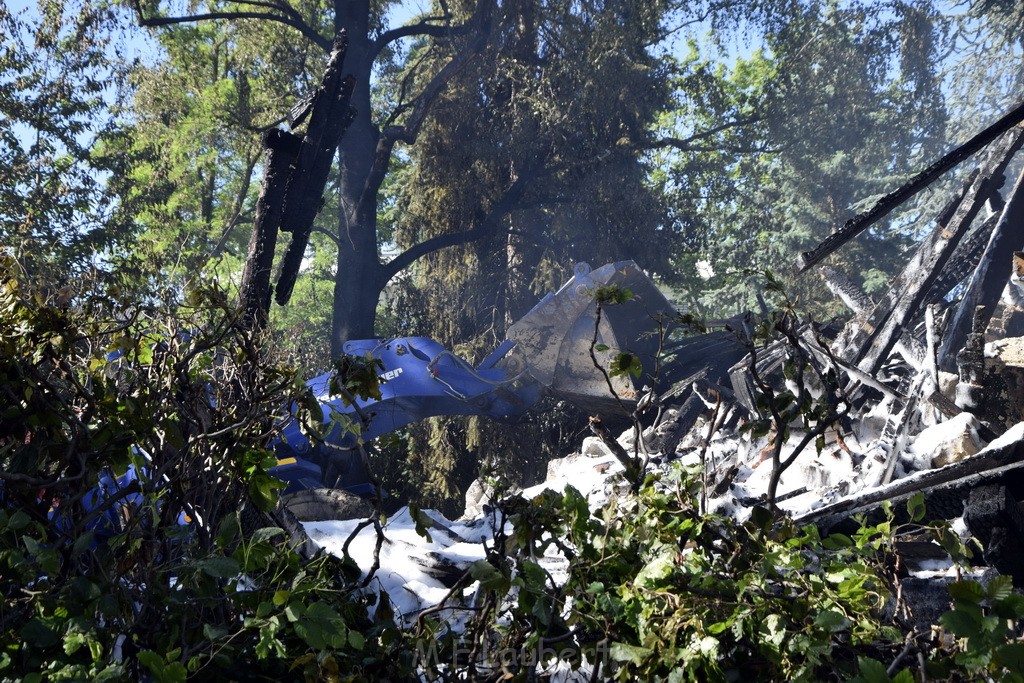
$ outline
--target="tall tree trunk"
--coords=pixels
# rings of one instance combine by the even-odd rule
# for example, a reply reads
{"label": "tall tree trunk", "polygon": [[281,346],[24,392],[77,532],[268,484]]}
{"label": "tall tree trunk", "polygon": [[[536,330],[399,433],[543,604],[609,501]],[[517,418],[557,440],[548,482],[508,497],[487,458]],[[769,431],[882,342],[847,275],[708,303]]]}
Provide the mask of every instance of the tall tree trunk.
{"label": "tall tree trunk", "polygon": [[[384,283],[380,282],[380,266],[377,253],[377,228],[376,223],[377,193],[367,189],[367,182],[372,171],[380,132],[373,123],[369,88],[357,88],[351,97],[355,116],[339,146],[339,177],[338,256],[332,315],[331,352],[335,357],[341,354],[345,340],[373,338],[377,303]],[[369,8],[366,0],[344,3],[336,2],[336,19],[350,36],[343,72],[354,76],[359,84],[369,84],[372,65],[371,45],[368,22]]]}
{"label": "tall tree trunk", "polygon": [[351,222],[343,213],[339,220],[339,234],[338,265],[335,283],[332,319],[331,353],[334,358],[343,352],[344,342],[351,339],[373,338],[377,304],[385,283],[381,281],[379,261],[375,258],[376,250],[375,218],[357,215]]}
{"label": "tall tree trunk", "polygon": [[301,141],[299,137],[278,129],[272,129],[263,135],[264,146],[267,150],[265,171],[256,206],[253,230],[251,236],[240,289],[240,306],[248,324],[262,328],[267,323],[271,298],[271,277],[275,246],[280,227],[281,215],[290,167],[294,163]]}

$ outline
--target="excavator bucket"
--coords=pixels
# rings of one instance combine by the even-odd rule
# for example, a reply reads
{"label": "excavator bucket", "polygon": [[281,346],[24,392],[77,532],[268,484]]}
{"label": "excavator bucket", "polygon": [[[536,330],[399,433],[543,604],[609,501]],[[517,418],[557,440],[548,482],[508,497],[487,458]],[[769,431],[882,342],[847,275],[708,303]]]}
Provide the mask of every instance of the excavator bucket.
{"label": "excavator bucket", "polygon": [[[623,407],[633,408],[644,386],[655,387],[657,356],[665,334],[678,315],[672,305],[633,261],[621,261],[592,270],[584,263],[576,265],[573,277],[554,294],[549,294],[507,331],[507,339],[516,342],[515,353],[507,357],[508,363],[524,363],[526,372],[551,393],[589,411],[598,413]],[[630,295],[625,303],[603,304],[598,308],[595,298],[599,289],[613,287],[628,291]],[[613,373],[613,362],[627,353],[639,361],[638,373]]]}

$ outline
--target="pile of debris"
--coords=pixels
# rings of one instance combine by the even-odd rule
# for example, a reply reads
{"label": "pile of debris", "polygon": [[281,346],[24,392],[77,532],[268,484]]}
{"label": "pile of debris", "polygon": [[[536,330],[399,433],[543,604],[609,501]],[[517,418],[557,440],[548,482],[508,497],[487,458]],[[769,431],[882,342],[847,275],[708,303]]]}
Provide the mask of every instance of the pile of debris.
{"label": "pile of debris", "polygon": [[[987,151],[884,296],[874,302],[834,268],[816,264],[885,212],[877,208],[850,223],[801,259],[801,269],[815,267],[835,294],[850,306],[854,317],[828,342],[812,329],[799,333],[808,361],[831,373],[847,398],[848,410],[821,433],[813,449],[798,428],[758,434],[741,426],[766,418],[763,397],[765,384],[784,385],[794,338],[759,351],[754,362],[708,357],[706,366],[660,399],[661,419],[642,433],[627,432],[612,444],[608,438],[587,437],[580,453],[550,463],[547,482],[521,493],[526,499],[547,487],[561,491],[570,482],[596,507],[607,501],[624,466],[619,449],[640,454],[652,469],[680,459],[705,466],[709,509],[743,518],[755,504],[769,504],[785,510],[799,523],[817,523],[823,532],[841,528],[858,512],[870,515],[888,500],[898,512],[905,500],[921,491],[931,517],[957,521],[956,526],[977,538],[985,549],[978,561],[1024,584],[1024,453],[1024,283],[1024,173],[1003,201],[1004,173],[1024,142],[1024,107],[1018,110],[942,160],[906,187],[879,202],[887,211],[926,185],[969,151]],[[390,597],[398,614],[410,619],[442,600],[465,570],[483,556],[482,544],[494,538],[496,524],[485,483],[476,482],[467,495],[466,514],[456,522],[428,510],[431,539],[424,540],[414,532],[425,521],[405,508],[385,525],[383,545],[371,524],[337,519],[303,521],[312,543],[340,555],[347,551],[366,571],[375,566],[374,585]],[[779,475],[770,453],[781,439],[785,453],[795,454],[791,467]],[[921,569],[942,568],[942,552],[936,545],[928,556]],[[557,577],[560,558],[551,557],[546,568]]]}
{"label": "pile of debris", "polygon": [[[777,495],[767,502],[789,510],[798,522],[815,522],[826,531],[857,513],[871,512],[885,501],[897,503],[921,491],[933,516],[964,519],[969,532],[983,544],[985,561],[1024,586],[1024,515],[1018,502],[1024,493],[1024,285],[1024,177],[1023,171],[1005,201],[1000,193],[1007,169],[1024,142],[1020,108],[963,147],[974,145],[987,134],[987,151],[881,299],[873,301],[833,266],[818,266],[818,273],[854,315],[825,349],[820,336],[805,329],[799,341],[807,347],[809,360],[835,372],[853,407],[819,440],[820,453],[809,448],[779,480]],[[719,506],[740,515],[751,503],[766,502],[766,452],[775,436],[741,442],[731,427],[738,421],[764,418],[763,381],[784,384],[783,365],[792,355],[792,339],[759,352],[755,366],[746,360],[730,368],[731,391],[698,381],[682,411],[682,420],[670,430],[681,436],[678,449],[704,452],[713,487],[724,494]],[[808,270],[885,213],[877,207],[833,234],[815,250],[802,255],[797,268]],[[728,403],[727,418],[711,426],[699,409],[715,401]],[[911,184],[916,193],[948,166],[943,159]],[[903,188],[878,204],[887,211],[911,195]],[[962,158],[963,146],[946,158]],[[702,434],[720,434],[708,444]]]}

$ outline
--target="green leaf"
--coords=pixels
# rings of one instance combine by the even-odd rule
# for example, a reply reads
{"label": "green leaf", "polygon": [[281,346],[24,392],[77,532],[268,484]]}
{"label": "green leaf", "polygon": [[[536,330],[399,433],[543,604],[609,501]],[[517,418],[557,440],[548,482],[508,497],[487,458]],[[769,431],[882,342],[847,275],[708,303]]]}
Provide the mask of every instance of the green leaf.
{"label": "green leaf", "polygon": [[9,519],[7,525],[10,530],[15,531],[19,531],[25,528],[31,520],[28,514],[21,510],[17,510]]}
{"label": "green leaf", "polygon": [[73,555],[80,555],[93,546],[95,540],[95,536],[94,532],[90,530],[85,532],[75,540],[73,547]]}
{"label": "green leaf", "polygon": [[774,521],[774,515],[765,507],[760,505],[756,505],[751,508],[750,521],[758,530],[765,531],[770,528]]}
{"label": "green leaf", "polygon": [[206,639],[215,642],[225,637],[230,633],[229,629],[223,626],[215,626],[208,623],[203,625],[203,634]]}
{"label": "green leaf", "polygon": [[989,600],[994,601],[1002,600],[1012,594],[1013,588],[1013,577],[1004,575],[999,575],[991,580],[988,585],[986,592]]}
{"label": "green leaf", "polygon": [[40,618],[36,617],[27,622],[19,631],[22,640],[36,648],[40,648],[44,649],[55,645],[60,639],[59,633],[46,622]]}
{"label": "green leaf", "polygon": [[630,662],[638,666],[643,664],[644,660],[651,656],[653,652],[652,649],[620,642],[613,642],[608,653],[613,660],[621,662]]}
{"label": "green leaf", "polygon": [[997,613],[1002,618],[1015,620],[1024,618],[1024,596],[1015,594],[1011,594],[997,601],[993,606],[993,611]]}
{"label": "green leaf", "polygon": [[954,609],[943,614],[939,619],[939,623],[948,631],[959,637],[970,637],[978,635],[980,631],[980,623],[974,616],[962,609]]}
{"label": "green leaf", "polygon": [[136,658],[145,666],[155,673],[158,671],[162,671],[164,662],[162,657],[159,656],[156,652],[148,650],[137,652]]}
{"label": "green leaf", "polygon": [[764,629],[767,636],[766,640],[777,648],[781,647],[783,641],[787,633],[784,620],[779,614],[769,614],[763,622]]}
{"label": "green leaf", "polygon": [[840,533],[834,533],[821,540],[822,546],[828,550],[839,550],[852,547],[854,544],[853,540],[847,535]]}
{"label": "green leaf", "polygon": [[831,610],[827,610],[819,613],[815,619],[815,625],[831,633],[835,633],[846,629],[852,624],[846,616],[839,612]]}
{"label": "green leaf", "polygon": [[85,633],[77,631],[71,631],[65,635],[63,645],[64,652],[68,655],[72,655],[87,644],[88,639]]}
{"label": "green leaf", "polygon": [[486,590],[493,590],[499,593],[506,593],[510,586],[510,580],[501,572],[486,560],[478,560],[473,563],[469,569],[470,574],[473,579],[480,582],[482,588]]}
{"label": "green leaf", "polygon": [[612,360],[609,367],[609,374],[614,377],[619,376],[631,375],[638,378],[643,372],[643,367],[639,357],[631,353],[624,352],[616,355]]}
{"label": "green leaf", "polygon": [[178,662],[173,662],[166,664],[161,656],[155,652],[146,650],[138,653],[136,656],[139,661],[150,670],[156,680],[160,683],[177,683],[185,681],[187,677],[187,671],[183,665]]}
{"label": "green leaf", "polygon": [[296,622],[304,616],[306,611],[305,605],[299,602],[292,602],[287,605],[284,610],[284,613],[289,622]]}
{"label": "green leaf", "polygon": [[715,622],[707,627],[707,632],[711,635],[718,635],[726,631],[732,626],[732,622]]}
{"label": "green leaf", "polygon": [[313,649],[342,648],[348,643],[348,628],[340,614],[324,601],[316,601],[306,609],[304,616],[295,622],[295,630]]}
{"label": "green leaf", "polygon": [[915,683],[915,680],[913,674],[910,669],[904,669],[899,671],[896,675],[892,677],[892,683]]}
{"label": "green leaf", "polygon": [[907,510],[913,522],[920,522],[924,517],[926,511],[925,509],[924,496],[923,492],[918,491],[911,496],[907,502]]}
{"label": "green leaf", "polygon": [[277,491],[286,488],[285,483],[263,472],[257,472],[250,477],[248,484],[248,493],[254,504],[261,510],[269,510],[277,503]]}
{"label": "green leaf", "polygon": [[254,542],[265,542],[276,537],[284,534],[285,532],[281,527],[265,527],[256,530],[251,537]]}
{"label": "green leaf", "polygon": [[652,588],[658,586],[660,582],[672,575],[674,564],[673,556],[665,551],[663,553],[649,561],[640,571],[637,575],[635,581],[638,586]]}
{"label": "green leaf", "polygon": [[979,582],[970,580],[964,580],[951,583],[948,588],[949,593],[954,599],[974,604],[980,604],[987,596],[986,590]]}
{"label": "green leaf", "polygon": [[223,519],[217,531],[216,542],[219,548],[226,548],[238,538],[241,530],[237,513],[235,512],[230,512]]}
{"label": "green leaf", "polygon": [[553,615],[552,605],[548,594],[542,593],[536,599],[530,612],[533,616],[537,617],[538,621],[544,626],[550,626]]}
{"label": "green leaf", "polygon": [[83,576],[73,577],[69,583],[70,592],[73,597],[80,603],[86,604],[99,599],[102,594],[99,586]]}
{"label": "green leaf", "polygon": [[434,521],[417,506],[411,503],[408,506],[409,513],[415,524],[415,530],[418,535],[425,539],[429,543],[433,543],[432,538],[428,530],[434,526]]}
{"label": "green leaf", "polygon": [[1024,643],[1016,642],[1002,645],[997,648],[994,654],[994,660],[997,665],[1004,667],[1012,672],[1020,673],[1024,673]]}
{"label": "green leaf", "polygon": [[863,683],[889,683],[890,680],[885,665],[876,660],[864,657],[858,657],[859,680]]}

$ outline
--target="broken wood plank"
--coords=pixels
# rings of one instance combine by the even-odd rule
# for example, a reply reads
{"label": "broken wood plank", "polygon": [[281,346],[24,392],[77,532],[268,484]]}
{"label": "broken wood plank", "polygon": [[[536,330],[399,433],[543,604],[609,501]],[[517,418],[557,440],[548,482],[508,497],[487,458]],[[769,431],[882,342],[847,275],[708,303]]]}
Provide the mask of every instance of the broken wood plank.
{"label": "broken wood plank", "polygon": [[[973,312],[981,305],[990,317],[1007,283],[1014,252],[1024,247],[1024,170],[1016,181],[1009,200],[992,232],[980,261],[971,278],[939,350],[939,365],[941,369],[951,372],[956,368],[956,353],[965,343],[971,329]],[[984,323],[987,328],[987,317]]]}
{"label": "broken wood plank", "polygon": [[985,129],[935,162],[905,185],[882,198],[869,210],[851,219],[819,244],[816,248],[799,256],[795,265],[797,272],[802,272],[815,265],[834,252],[847,242],[883,218],[898,206],[928,186],[944,173],[989,144],[1024,120],[1024,102]]}
{"label": "broken wood plank", "polygon": [[[875,305],[873,300],[837,269],[829,265],[825,265],[819,270],[829,289],[849,307],[854,314],[854,318],[849,321],[836,337],[832,345],[833,350],[838,353],[847,348],[860,328],[865,324]],[[920,368],[924,358],[925,350],[912,334],[904,333],[895,346],[898,353],[914,368]]]}
{"label": "broken wood plank", "polygon": [[857,367],[871,374],[876,373],[903,332],[908,320],[918,311],[926,295],[961,238],[967,231],[972,221],[984,205],[993,189],[993,179],[999,179],[1014,154],[1024,142],[1024,129],[1017,127],[1004,134],[990,150],[978,174],[947,224],[939,224],[915,252],[907,265],[855,334],[841,355],[856,360]]}

